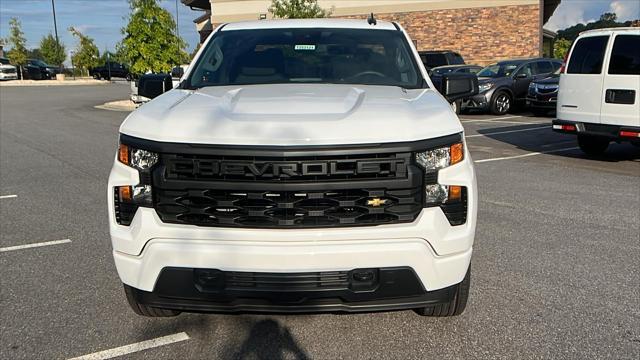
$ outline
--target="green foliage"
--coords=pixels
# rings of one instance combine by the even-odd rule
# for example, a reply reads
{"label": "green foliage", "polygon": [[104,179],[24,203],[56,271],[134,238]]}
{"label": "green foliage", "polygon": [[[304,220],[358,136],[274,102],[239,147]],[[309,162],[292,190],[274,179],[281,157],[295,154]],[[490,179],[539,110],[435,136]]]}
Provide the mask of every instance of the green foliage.
{"label": "green foliage", "polygon": [[600,16],[599,20],[585,24],[580,23],[559,31],[558,32],[558,38],[562,38],[571,41],[575,40],[581,32],[594,29],[606,28],[619,27],[627,27],[632,25],[632,21],[621,22],[617,22],[617,15],[614,13],[605,13]]}
{"label": "green foliage", "polygon": [[27,58],[30,59],[38,59],[42,60],[43,58],[41,50],[39,48],[36,48],[32,49],[28,49],[27,52]]}
{"label": "green foliage", "polygon": [[305,18],[323,18],[328,17],[332,14],[332,9],[324,9],[318,5],[317,0],[272,0],[271,6],[269,8],[269,12],[276,18],[296,19]]}
{"label": "green foliage", "polygon": [[130,66],[131,72],[135,74],[142,74],[148,71],[156,73],[163,72],[168,72],[175,66],[187,62],[190,56],[185,52],[186,44],[184,40],[176,35],[176,25],[172,16],[168,11],[159,6],[158,0],[129,0],[131,11],[127,25],[122,30],[124,38],[118,46],[117,51]]}
{"label": "green foliage", "polygon": [[560,59],[564,59],[565,56],[569,50],[569,49],[571,45],[571,41],[562,38],[555,41],[553,51],[553,56],[556,58]]}
{"label": "green foliage", "polygon": [[20,22],[17,18],[11,18],[9,22],[10,32],[7,43],[11,45],[12,49],[8,51],[7,56],[11,63],[20,67],[26,64],[28,57],[26,46],[26,39],[22,30]]}
{"label": "green foliage", "polygon": [[72,61],[74,66],[88,72],[89,68],[97,66],[99,58],[99,51],[93,39],[83,34],[75,28],[71,27],[69,29],[72,35],[78,39],[79,43],[74,55],[72,55]]}
{"label": "green foliage", "polygon": [[66,49],[64,44],[58,42],[52,34],[47,34],[49,35],[43,37],[40,42],[40,51],[43,59],[46,63],[57,66],[62,66],[62,65],[66,58]]}

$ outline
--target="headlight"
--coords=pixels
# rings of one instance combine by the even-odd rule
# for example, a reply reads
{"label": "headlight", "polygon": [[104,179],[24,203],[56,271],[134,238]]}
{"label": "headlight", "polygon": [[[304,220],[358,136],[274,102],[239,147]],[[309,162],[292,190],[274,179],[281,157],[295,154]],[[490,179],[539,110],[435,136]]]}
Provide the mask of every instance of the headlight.
{"label": "headlight", "polygon": [[529,84],[529,89],[531,89],[535,88],[536,84],[532,82],[532,83]]}
{"label": "headlight", "polygon": [[416,162],[426,171],[431,171],[441,169],[456,164],[463,160],[464,156],[464,148],[463,143],[457,143],[449,146],[417,153],[415,155]]}
{"label": "headlight", "polygon": [[486,83],[484,84],[480,84],[478,88],[480,93],[483,92],[487,91],[493,87],[493,84],[491,83]]}
{"label": "headlight", "polygon": [[131,148],[127,145],[123,144],[120,144],[118,152],[118,158],[120,162],[124,164],[138,169],[144,171],[151,169],[158,161],[159,155],[156,153],[145,150]]}

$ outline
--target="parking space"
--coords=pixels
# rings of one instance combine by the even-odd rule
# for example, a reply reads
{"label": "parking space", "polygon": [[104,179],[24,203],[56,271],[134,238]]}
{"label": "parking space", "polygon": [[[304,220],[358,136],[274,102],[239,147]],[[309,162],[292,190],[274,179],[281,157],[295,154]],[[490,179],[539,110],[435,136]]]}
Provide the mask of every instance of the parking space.
{"label": "parking space", "polygon": [[551,132],[551,119],[522,113],[500,116],[466,114],[461,116],[469,148],[476,163],[481,200],[474,257],[470,305],[461,317],[442,319],[420,317],[410,311],[365,314],[279,315],[214,315],[186,314],[170,319],[148,319],[136,316],[127,305],[112,259],[107,226],[106,185],[116,146],[118,127],[127,113],[94,109],[95,105],[128,97],[128,84],[64,88],[2,88],[0,100],[0,269],[1,328],[0,359],[23,359],[112,358],[153,359],[408,358],[639,358],[640,344],[640,148],[625,144],[612,144],[605,158],[588,158],[578,149],[574,137]]}

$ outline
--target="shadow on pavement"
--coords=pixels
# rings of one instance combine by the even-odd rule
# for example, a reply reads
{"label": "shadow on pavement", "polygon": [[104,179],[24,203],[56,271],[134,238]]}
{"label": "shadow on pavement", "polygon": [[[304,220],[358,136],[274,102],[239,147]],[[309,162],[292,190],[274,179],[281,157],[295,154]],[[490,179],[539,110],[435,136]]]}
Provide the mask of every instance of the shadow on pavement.
{"label": "shadow on pavement", "polygon": [[297,343],[290,331],[288,327],[280,325],[277,321],[270,319],[266,319],[256,322],[251,328],[247,337],[237,351],[230,356],[231,359],[268,359],[272,360],[287,359],[294,359],[301,360],[310,358],[307,354]]}
{"label": "shadow on pavement", "polygon": [[[578,149],[554,152],[557,150],[578,147],[576,136],[553,132],[551,128],[551,117],[548,124],[501,126],[477,130],[478,133],[483,135],[488,138],[512,145],[522,150],[529,152],[547,152],[552,155],[580,159],[584,159],[611,162],[632,161],[640,158],[640,147],[631,144],[627,142],[623,143],[618,143],[612,142],[603,156],[589,156]],[[531,129],[545,126],[549,125],[549,127],[537,130],[525,131],[520,130]]]}

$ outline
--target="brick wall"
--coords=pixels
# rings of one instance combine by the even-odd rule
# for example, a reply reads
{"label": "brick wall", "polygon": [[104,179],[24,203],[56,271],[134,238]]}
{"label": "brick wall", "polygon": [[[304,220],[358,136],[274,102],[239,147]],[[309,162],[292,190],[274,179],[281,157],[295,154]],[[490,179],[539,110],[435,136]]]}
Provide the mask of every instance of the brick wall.
{"label": "brick wall", "polygon": [[[418,50],[451,50],[459,52],[464,58],[466,63],[484,65],[504,59],[539,56],[541,30],[540,19],[540,10],[538,5],[515,6],[457,9],[385,14],[376,14],[376,19],[395,21],[402,25],[417,44]],[[347,16],[347,18],[364,18],[365,14],[357,16]]]}

